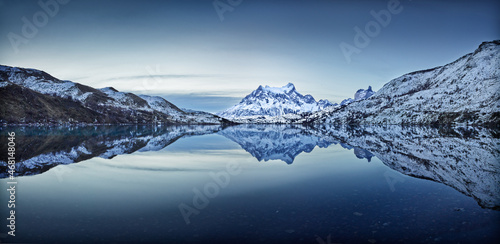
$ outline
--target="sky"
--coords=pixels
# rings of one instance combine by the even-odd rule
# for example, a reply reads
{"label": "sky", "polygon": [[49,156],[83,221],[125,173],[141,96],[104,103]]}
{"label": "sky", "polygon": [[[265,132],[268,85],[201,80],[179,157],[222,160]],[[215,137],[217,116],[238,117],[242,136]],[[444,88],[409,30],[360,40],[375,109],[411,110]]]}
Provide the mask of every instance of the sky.
{"label": "sky", "polygon": [[69,80],[98,88],[111,86],[121,91],[161,96],[180,107],[213,112],[221,111],[237,103],[260,85],[283,86],[291,82],[301,94],[311,94],[316,100],[326,99],[337,103],[353,95],[358,89],[372,86],[375,91],[391,80],[409,72],[445,65],[474,50],[484,41],[500,39],[500,1],[388,0],[306,0],[302,1],[284,0],[267,1],[251,0],[106,1],[88,0],[0,0],[0,64],[11,66],[40,69],[62,80]]}

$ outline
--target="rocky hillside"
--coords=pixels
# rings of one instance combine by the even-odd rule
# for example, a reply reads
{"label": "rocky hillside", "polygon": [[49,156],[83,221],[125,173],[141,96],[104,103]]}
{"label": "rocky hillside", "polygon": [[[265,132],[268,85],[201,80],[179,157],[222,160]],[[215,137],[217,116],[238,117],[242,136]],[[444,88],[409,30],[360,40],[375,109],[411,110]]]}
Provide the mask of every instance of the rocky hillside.
{"label": "rocky hillside", "polygon": [[177,124],[216,124],[227,123],[228,121],[217,116],[209,114],[200,114],[185,112],[161,97],[155,97],[130,93],[120,92],[111,87],[97,89],[74,82],[60,80],[42,71],[38,70],[4,66],[0,66],[0,122],[11,124],[63,124],[67,123],[110,124],[164,123]]}
{"label": "rocky hillside", "polygon": [[302,122],[345,124],[482,124],[499,125],[500,118],[500,41],[483,42],[473,53],[468,54],[449,64],[431,69],[414,72],[404,75],[391,81],[385,85],[375,94],[367,99],[353,102],[346,106],[328,109],[314,114]]}

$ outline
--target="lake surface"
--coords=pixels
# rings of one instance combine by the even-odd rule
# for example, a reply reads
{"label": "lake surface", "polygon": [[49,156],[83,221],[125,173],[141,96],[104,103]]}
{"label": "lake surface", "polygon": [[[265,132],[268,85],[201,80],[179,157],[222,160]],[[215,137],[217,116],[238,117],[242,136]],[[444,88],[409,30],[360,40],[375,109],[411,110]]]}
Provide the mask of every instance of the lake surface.
{"label": "lake surface", "polygon": [[[2,143],[0,150],[6,152],[7,131],[15,131],[18,162],[16,170],[16,237],[6,236],[8,192],[2,193],[0,215],[4,222],[0,241],[38,243],[95,242],[230,243],[494,243],[500,236],[500,173],[500,132],[478,128],[388,127],[338,127],[327,125],[308,126],[296,125],[239,125],[225,128],[217,126],[108,126],[61,128],[4,127],[0,129]],[[4,189],[8,188],[7,158],[3,152],[0,161],[0,183]]]}

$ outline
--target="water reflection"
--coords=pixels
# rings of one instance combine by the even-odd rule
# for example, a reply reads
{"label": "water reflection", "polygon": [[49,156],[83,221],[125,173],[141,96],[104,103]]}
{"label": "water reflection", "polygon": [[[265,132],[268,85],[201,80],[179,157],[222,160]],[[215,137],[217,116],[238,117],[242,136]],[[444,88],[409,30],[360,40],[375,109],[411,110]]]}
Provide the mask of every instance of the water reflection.
{"label": "water reflection", "polygon": [[292,164],[296,156],[304,152],[309,153],[317,146],[324,149],[332,144],[337,144],[337,142],[328,138],[324,138],[318,135],[314,135],[310,129],[299,125],[239,125],[225,129],[218,133],[239,144],[243,149],[249,153],[259,161],[280,160],[288,164]]}
{"label": "water reflection", "polygon": [[[40,174],[57,165],[75,163],[95,157],[111,159],[117,155],[128,154],[139,151],[157,151],[163,149],[182,137],[211,134],[218,134],[235,142],[259,161],[280,160],[291,165],[295,158],[303,152],[309,153],[317,147],[323,148],[338,144],[354,153],[358,158],[370,161],[374,155],[390,168],[407,175],[436,181],[452,187],[466,195],[474,198],[482,207],[496,209],[500,207],[499,192],[500,172],[499,165],[500,157],[498,132],[481,128],[445,128],[389,126],[383,127],[356,127],[325,125],[306,126],[302,125],[239,125],[225,128],[218,126],[172,126],[166,127],[138,126],[107,126],[72,128],[8,128],[16,131],[17,155],[18,162],[16,172],[17,176]],[[0,178],[8,177],[5,153],[0,160]],[[1,152],[7,150],[4,144],[0,148]],[[4,127],[1,134],[6,135]]]}
{"label": "water reflection", "polygon": [[[117,155],[130,154],[139,151],[156,151],[161,150],[182,137],[210,134],[219,131],[223,127],[206,125],[207,126],[171,126],[167,127],[147,126],[109,126],[75,127],[68,128],[64,127],[14,127],[7,130],[16,132],[16,155],[17,163],[15,176],[40,174],[58,165],[75,163],[96,157],[111,159]],[[8,178],[7,165],[7,154],[2,154],[0,160],[0,178]],[[0,150],[7,151],[6,144],[1,144]],[[2,132],[2,141],[7,141],[6,134]]]}
{"label": "water reflection", "polygon": [[341,141],[345,141],[350,145],[369,151],[389,167],[406,175],[436,181],[450,186],[467,195],[472,197],[483,207],[496,209],[500,208],[500,190],[499,186],[500,180],[500,142],[497,131],[482,128],[462,127],[455,128],[407,127],[394,126],[378,127],[336,127],[323,125],[316,127],[314,131],[320,135],[336,138]]}
{"label": "water reflection", "polygon": [[354,154],[361,159],[366,158],[369,162],[374,155],[368,151],[358,147],[353,146],[343,142],[337,138],[319,132],[317,127],[298,125],[237,125],[218,132],[222,135],[239,144],[242,148],[260,161],[279,160],[286,162],[288,164],[292,164],[296,156],[304,152],[309,153],[317,146],[323,148],[338,144],[349,150],[354,148]]}

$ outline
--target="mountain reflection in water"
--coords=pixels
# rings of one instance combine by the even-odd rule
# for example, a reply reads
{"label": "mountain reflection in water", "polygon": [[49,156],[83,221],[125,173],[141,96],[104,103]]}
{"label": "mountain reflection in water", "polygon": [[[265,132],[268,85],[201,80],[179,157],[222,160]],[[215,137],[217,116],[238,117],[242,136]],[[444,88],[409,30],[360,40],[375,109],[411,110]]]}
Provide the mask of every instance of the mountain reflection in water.
{"label": "mountain reflection in water", "polygon": [[[375,156],[392,169],[407,175],[443,183],[476,200],[481,207],[495,209],[500,207],[500,192],[498,187],[500,180],[500,140],[498,131],[481,128],[464,127],[446,128],[386,126],[370,126],[358,127],[323,125],[306,126],[302,125],[238,125],[224,128],[220,126],[99,126],[66,128],[62,127],[41,128],[21,127],[1,128],[2,141],[6,141],[6,130],[16,132],[17,161],[16,176],[34,175],[42,173],[57,165],[75,163],[96,157],[110,159],[118,155],[161,150],[183,137],[217,134],[225,137],[238,144],[259,161],[280,160],[290,165],[298,155],[304,152],[309,153],[317,147],[324,148],[337,144],[353,152],[358,158],[370,160]],[[0,178],[8,177],[5,153],[0,160]],[[5,143],[0,146],[0,150],[7,151]]]}

